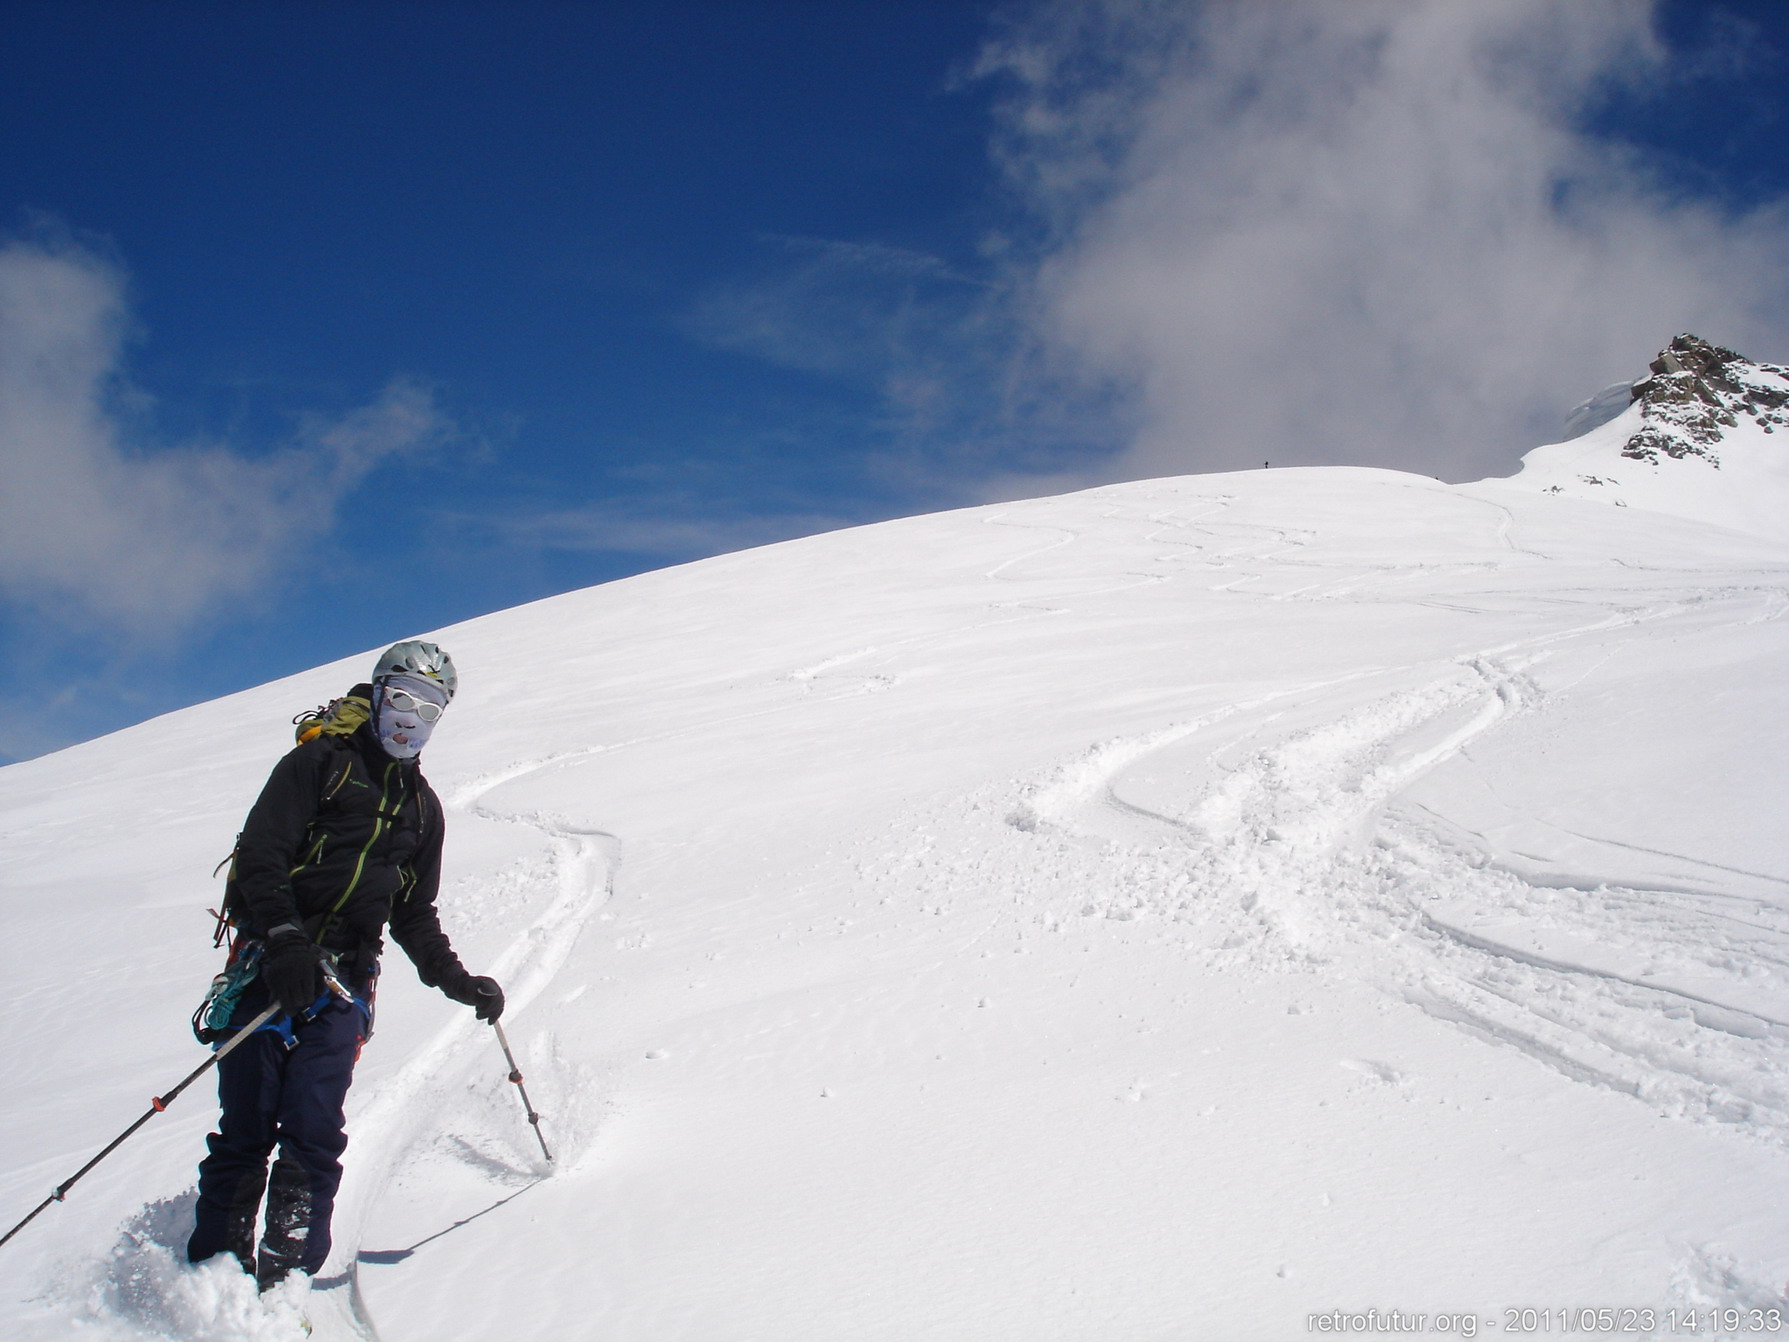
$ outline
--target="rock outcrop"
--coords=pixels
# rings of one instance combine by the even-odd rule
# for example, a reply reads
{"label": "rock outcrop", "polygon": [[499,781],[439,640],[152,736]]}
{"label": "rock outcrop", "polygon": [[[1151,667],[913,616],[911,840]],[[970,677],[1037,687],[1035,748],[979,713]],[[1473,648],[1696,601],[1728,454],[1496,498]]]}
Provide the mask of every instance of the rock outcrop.
{"label": "rock outcrop", "polygon": [[[1510,487],[1541,491],[1562,501],[1593,502],[1646,514],[1650,526],[1665,517],[1712,526],[1722,533],[1766,540],[1775,548],[1789,547],[1789,431],[1789,382],[1789,368],[1750,361],[1691,334],[1676,337],[1650,366],[1650,374],[1629,386],[1610,387],[1573,412],[1580,433],[1529,451]],[[1711,552],[1728,543],[1710,532]]]}
{"label": "rock outcrop", "polygon": [[1644,425],[1628,439],[1621,456],[1657,465],[1661,454],[1676,459],[1699,456],[1718,468],[1721,462],[1715,449],[1729,428],[1736,428],[1745,416],[1766,433],[1789,426],[1789,368],[1752,363],[1733,351],[1719,347],[1688,333],[1676,337],[1650,366],[1651,376],[1633,385],[1633,399],[1642,403]]}

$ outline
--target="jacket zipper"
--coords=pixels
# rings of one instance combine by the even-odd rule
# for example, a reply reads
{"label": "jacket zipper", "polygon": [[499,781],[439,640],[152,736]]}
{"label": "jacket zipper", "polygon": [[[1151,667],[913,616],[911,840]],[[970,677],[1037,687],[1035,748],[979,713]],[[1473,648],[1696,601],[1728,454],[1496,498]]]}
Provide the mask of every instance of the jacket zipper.
{"label": "jacket zipper", "polygon": [[318,836],[315,842],[298,864],[290,869],[289,876],[295,875],[306,867],[319,859],[325,843],[327,834]]}
{"label": "jacket zipper", "polygon": [[323,800],[330,800],[349,779],[353,771],[352,760],[344,762],[341,771],[324,795]]}

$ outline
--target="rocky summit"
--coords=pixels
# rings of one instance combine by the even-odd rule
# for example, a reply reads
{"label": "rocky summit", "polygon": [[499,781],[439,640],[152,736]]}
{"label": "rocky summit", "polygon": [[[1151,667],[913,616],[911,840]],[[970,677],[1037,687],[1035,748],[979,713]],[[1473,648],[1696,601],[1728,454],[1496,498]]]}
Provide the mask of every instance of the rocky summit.
{"label": "rocky summit", "polygon": [[1530,450],[1512,483],[1522,490],[1536,489],[1562,500],[1593,501],[1788,544],[1783,520],[1789,513],[1789,441],[1778,429],[1789,428],[1789,368],[1755,361],[1685,333],[1663,348],[1646,376],[1630,385],[1606,389],[1579,408],[1565,440]]}
{"label": "rocky summit", "polygon": [[1732,350],[1716,346],[1692,334],[1677,336],[1650,366],[1651,376],[1633,385],[1633,398],[1642,405],[1644,424],[1626,440],[1621,456],[1657,465],[1661,454],[1676,459],[1699,456],[1718,468],[1721,462],[1715,449],[1727,432],[1749,417],[1765,434],[1789,425],[1789,369],[1774,365],[1753,363]]}

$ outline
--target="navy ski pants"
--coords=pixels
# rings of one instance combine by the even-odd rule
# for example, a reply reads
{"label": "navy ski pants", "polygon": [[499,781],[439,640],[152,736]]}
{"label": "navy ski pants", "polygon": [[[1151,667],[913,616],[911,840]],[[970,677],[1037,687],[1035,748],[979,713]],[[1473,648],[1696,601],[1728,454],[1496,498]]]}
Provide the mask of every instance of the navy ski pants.
{"label": "navy ski pants", "polygon": [[[200,1163],[195,1228],[188,1245],[188,1259],[196,1263],[221,1252],[234,1252],[245,1268],[254,1270],[256,1218],[266,1193],[266,1225],[260,1264],[263,1280],[297,1269],[316,1275],[330,1251],[330,1218],[342,1173],[340,1158],[346,1147],[344,1103],[368,1020],[359,1008],[332,1000],[311,1019],[295,1023],[292,1047],[272,1029],[261,1029],[219,1062],[220,1129],[208,1137],[209,1155]],[[232,1018],[233,1029],[248,1024],[271,1000],[259,980],[250,985]],[[279,1153],[270,1182],[268,1162],[277,1145]],[[365,984],[350,984],[356,996],[365,997]]]}

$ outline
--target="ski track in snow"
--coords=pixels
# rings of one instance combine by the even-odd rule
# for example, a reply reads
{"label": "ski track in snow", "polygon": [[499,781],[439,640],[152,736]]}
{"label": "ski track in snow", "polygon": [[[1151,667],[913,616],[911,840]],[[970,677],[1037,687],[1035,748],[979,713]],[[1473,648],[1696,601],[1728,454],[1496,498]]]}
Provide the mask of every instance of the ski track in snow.
{"label": "ski track in snow", "polygon": [[[1160,917],[1221,924],[1217,958],[1267,968],[1339,970],[1394,987],[1404,1000],[1493,1044],[1515,1048],[1569,1077],[1635,1097],[1671,1117],[1735,1125],[1776,1145],[1789,1146],[1789,1087],[1780,1068],[1789,1022],[1743,1004],[1755,991],[1789,989],[1789,917],[1748,900],[1702,892],[1632,888],[1587,877],[1581,886],[1530,882],[1398,808],[1398,795],[1423,775],[1540,700],[1541,692],[1520,673],[1548,646],[1678,615],[1701,600],[1619,611],[1567,631],[1487,650],[1430,682],[1260,745],[1176,810],[1154,809],[1124,796],[1126,773],[1235,716],[1255,714],[1279,702],[1308,703],[1344,682],[1331,681],[1285,690],[1146,735],[1102,743],[1026,790],[1007,822],[1022,832],[1054,827],[1100,847],[1123,871],[1082,914],[1114,918]],[[1247,740],[1263,738],[1278,715],[1271,713]],[[1702,600],[1757,595],[1717,590]],[[1740,918],[1722,904],[1759,911]]]}
{"label": "ski track in snow", "polygon": [[[548,865],[558,889],[554,902],[497,957],[487,971],[505,986],[505,1020],[512,1021],[545,991],[565,964],[590,918],[609,899],[621,857],[621,841],[613,834],[542,813],[504,814],[481,804],[484,797],[501,785],[595,752],[583,751],[522,765],[480,779],[454,792],[455,807],[492,821],[527,825],[548,837],[551,847]],[[338,1206],[332,1263],[340,1263],[352,1283],[366,1220],[393,1178],[430,1138],[441,1117],[438,1106],[423,1102],[475,1065],[501,1070],[494,1034],[470,1016],[459,1014],[394,1074],[351,1119],[358,1175]],[[575,1160],[576,1148],[564,1145],[568,1134],[561,1129],[557,1164],[563,1169]],[[368,1313],[355,1285],[353,1297],[357,1314],[364,1320]],[[504,1103],[515,1107],[518,1127],[521,1110],[507,1094]],[[533,1177],[543,1177],[547,1168],[535,1165]]]}
{"label": "ski track in snow", "polygon": [[[1083,599],[1119,593],[1167,581],[1167,575],[1156,573],[1124,574],[1124,581],[1113,584],[1101,578],[1096,586],[1087,587],[1067,578],[1063,578],[1064,590],[1048,596],[1017,601],[995,603],[995,609],[1016,609],[1033,616],[1065,614],[1064,607],[1038,603],[1053,600]],[[983,519],[983,525],[1007,527],[1012,529],[1059,533],[1057,539],[1008,559],[988,570],[983,575],[986,580],[996,582],[1035,581],[1011,576],[1008,572],[1028,562],[1073,545],[1082,540],[1082,533],[1061,526],[1011,521],[1002,513]],[[1112,508],[1101,513],[1101,519],[1109,522],[1120,515],[1120,509]]]}
{"label": "ski track in snow", "polygon": [[[1060,590],[1044,596],[992,603],[993,610],[1017,612],[999,618],[949,626],[832,655],[789,671],[781,677],[808,692],[846,667],[871,658],[888,665],[896,654],[958,638],[963,634],[1019,621],[1063,614],[1066,608],[1046,603],[1055,600],[1082,600],[1121,593],[1169,581],[1172,575],[1164,572],[1127,573],[1116,584],[1103,578],[1089,588],[1083,579],[1063,576]],[[981,518],[981,525],[1052,534],[1055,538],[1008,558],[984,571],[982,577],[989,582],[1016,583],[1035,582],[1012,573],[1027,563],[1081,542],[1082,532],[1054,524],[1012,521],[1004,512]],[[1141,537],[1146,543],[1174,547],[1187,553],[1160,552],[1151,557],[1158,564],[1182,563],[1201,558],[1209,547],[1196,541],[1163,538],[1167,531],[1184,531],[1229,506],[1230,498],[1222,495],[1200,501],[1209,506],[1191,518],[1181,518],[1178,509],[1148,513],[1147,520],[1153,529]],[[901,676],[884,671],[852,677],[852,687],[839,691],[836,697],[883,692],[901,684]],[[687,733],[679,732],[618,744],[615,749],[674,739]],[[1134,520],[1114,506],[1101,512],[1101,521]],[[1223,559],[1202,561],[1227,568],[1237,556],[1226,553]],[[1286,539],[1283,530],[1262,528],[1271,532],[1277,542]],[[786,711],[781,705],[746,717]]]}
{"label": "ski track in snow", "polygon": [[[1004,816],[1012,831],[1067,837],[1094,861],[1082,887],[1105,891],[1078,909],[1083,916],[1208,924],[1218,961],[1268,969],[1340,971],[1376,982],[1430,1015],[1575,1079],[1634,1097],[1669,1117],[1730,1125],[1778,1146],[1789,1146],[1789,1090],[1780,1065],[1789,1023],[1749,1002],[1789,988],[1789,915],[1719,890],[1720,868],[1704,862],[1710,889],[1633,888],[1586,873],[1567,880],[1522,876],[1498,862],[1479,836],[1442,832],[1399,796],[1424,775],[1543,699],[1543,692],[1522,673],[1556,649],[1724,604],[1723,621],[1734,628],[1782,618],[1789,601],[1781,587],[1750,585],[1664,593],[1554,592],[1547,599],[1590,616],[1544,636],[1497,643],[1459,661],[1430,682],[1275,736],[1275,724],[1346,686],[1405,674],[1389,666],[1279,690],[1143,734],[1104,741],[1022,789]],[[1249,589],[1292,564],[1314,534],[1224,521],[1222,497],[1191,518],[1156,512],[1147,541],[1181,549],[1157,562],[1245,570],[1212,589],[1277,600],[1379,599],[1427,571],[1388,563],[1273,592]],[[1180,756],[1236,717],[1253,723],[1241,740],[1220,744],[1202,766],[1217,776],[1178,808],[1163,810],[1126,796],[1126,777],[1163,756]],[[1007,521],[999,514],[985,521],[1059,534],[986,572],[997,582],[1081,539],[1067,528]],[[1539,558],[1516,544],[1509,509],[1486,500],[1501,515],[1496,540],[1513,554]],[[1138,582],[1079,589],[1066,578],[1062,601],[1126,590]],[[1057,613],[1048,594],[1012,604],[1038,614]],[[911,865],[938,867],[929,850]],[[933,869],[929,883],[956,884]]]}
{"label": "ski track in snow", "polygon": [[[1664,593],[1552,592],[1545,600],[1590,616],[1547,635],[1497,643],[1461,660],[1428,683],[1274,736],[1275,724],[1350,684],[1402,678],[1403,668],[1376,668],[1276,691],[1143,734],[1104,741],[1022,789],[1004,817],[1012,831],[1068,837],[1093,860],[1082,887],[1106,892],[1082,904],[1080,915],[1125,920],[1151,917],[1211,926],[1217,961],[1271,970],[1337,970],[1381,984],[1413,1006],[1495,1045],[1514,1048],[1571,1079],[1632,1096],[1673,1118],[1732,1125],[1778,1146],[1789,1146],[1789,1090],[1780,1065],[1789,1023],[1746,1002],[1789,987],[1789,915],[1719,891],[1719,868],[1704,863],[1712,889],[1633,888],[1586,873],[1566,879],[1523,876],[1499,864],[1480,836],[1441,832],[1399,796],[1426,773],[1543,700],[1543,692],[1522,673],[1559,648],[1725,604],[1724,622],[1733,628],[1782,618],[1789,601],[1781,587],[1750,585]],[[1244,571],[1211,589],[1278,600],[1373,600],[1431,573],[1424,566],[1374,565],[1274,592],[1249,589],[1294,564],[1314,534],[1223,521],[1220,497],[1192,518],[1156,512],[1145,540],[1181,549],[1156,561]],[[1127,774],[1188,748],[1238,716],[1254,724],[1202,762],[1216,777],[1178,809],[1160,810],[1125,795]],[[1071,529],[992,516],[985,522],[1058,534],[986,572],[990,581],[1020,582],[1017,571],[1079,541]],[[1156,579],[1086,588],[1065,577],[1061,592],[1010,603],[1036,615],[1060,613],[1051,603],[1122,591]],[[1508,508],[1483,500],[1501,515],[1495,539],[1514,555],[1544,558],[1517,545]],[[954,885],[929,849],[912,860],[924,883]],[[1478,607],[1419,597],[1419,603],[1476,613]]]}

